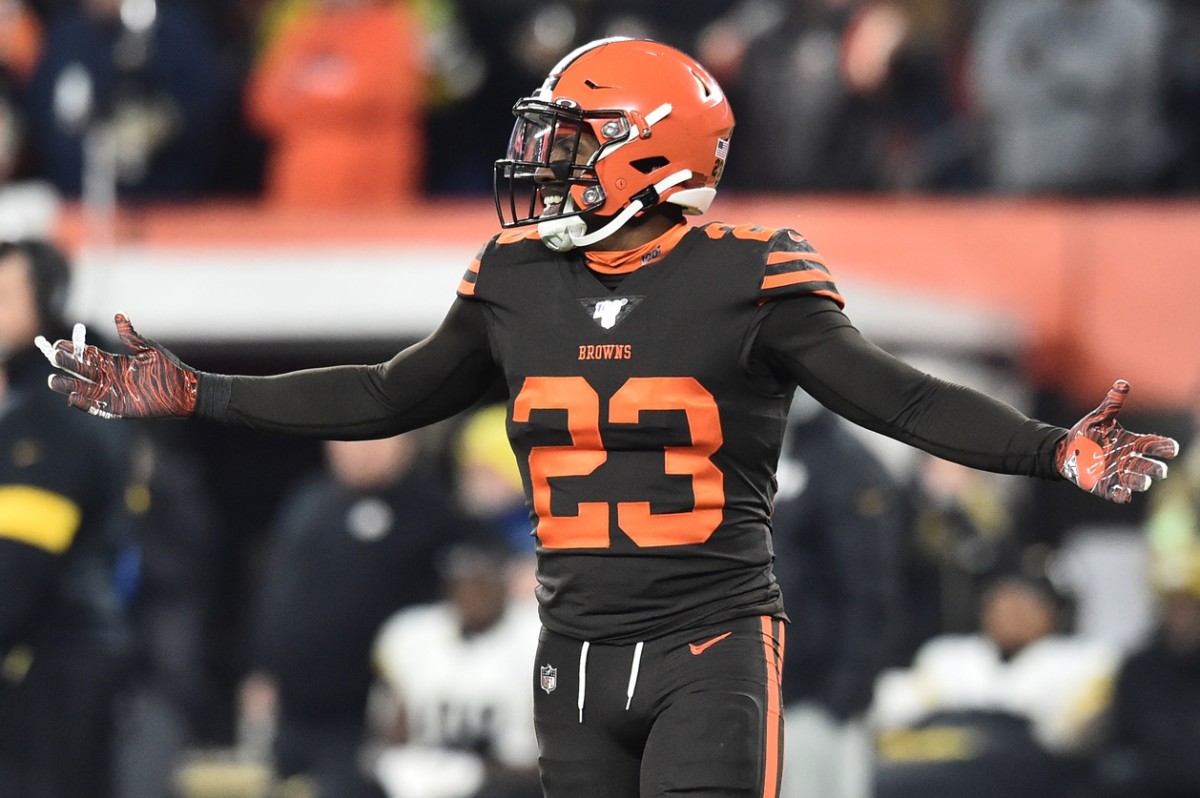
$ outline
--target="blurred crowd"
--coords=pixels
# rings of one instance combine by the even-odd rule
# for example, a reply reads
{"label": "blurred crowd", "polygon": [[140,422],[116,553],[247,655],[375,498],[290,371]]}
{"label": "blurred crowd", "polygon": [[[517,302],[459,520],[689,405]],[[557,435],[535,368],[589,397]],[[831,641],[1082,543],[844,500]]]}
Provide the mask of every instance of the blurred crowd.
{"label": "blurred crowd", "polygon": [[[570,48],[602,35],[655,37],[693,53],[721,79],[739,119],[723,186],[735,191],[994,193],[1099,197],[1200,194],[1200,3],[1192,0],[576,0],[0,0],[0,235],[44,229],[59,200],[158,202],[249,196],[282,208],[387,206],[436,195],[485,195],[512,124],[510,110]],[[277,451],[275,464],[232,432],[186,424],[113,426],[79,470],[80,453],[43,445],[18,409],[52,404],[33,334],[68,337],[61,316],[69,269],[47,244],[0,247],[0,456],[17,470],[43,463],[89,514],[77,533],[22,532],[17,560],[0,557],[0,750],[19,752],[19,767],[0,756],[0,795],[40,796],[22,777],[44,766],[24,755],[49,740],[78,746],[93,798],[289,797],[518,798],[538,796],[529,668],[537,634],[530,525],[499,404],[396,439]],[[1200,456],[1200,390],[1183,452],[1164,488],[1119,520],[1146,560],[1141,584],[1153,602],[1151,619],[1127,645],[1090,633],[1078,622],[1089,598],[1065,575],[1061,514],[989,477],[929,457],[900,472],[816,404],[797,399],[781,466],[775,530],[777,572],[792,618],[784,684],[788,729],[784,798],[1010,798],[1194,798],[1200,788]],[[42,666],[29,652],[35,594],[68,621],[40,632]],[[236,453],[217,469],[196,456],[198,437]],[[62,573],[88,573],[89,595],[58,595]],[[102,618],[102,633],[82,640],[74,623]]]}
{"label": "blurred crowd", "polygon": [[988,192],[1085,196],[1196,194],[1200,186],[1200,6],[1191,0],[665,0],[653,3],[588,0],[3,0],[0,4],[0,174],[4,179],[98,202],[253,197],[286,207],[355,207],[401,203],[432,195],[485,194],[511,127],[511,105],[537,87],[552,64],[580,43],[609,34],[661,39],[697,56],[722,82],[738,118],[733,147],[750,155],[732,158],[723,184],[730,189],[849,192]]}

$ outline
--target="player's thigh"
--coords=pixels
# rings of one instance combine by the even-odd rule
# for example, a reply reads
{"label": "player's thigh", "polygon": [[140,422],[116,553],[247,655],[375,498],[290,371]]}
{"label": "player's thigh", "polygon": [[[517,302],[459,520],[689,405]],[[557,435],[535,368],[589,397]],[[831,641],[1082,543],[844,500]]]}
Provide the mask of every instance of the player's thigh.
{"label": "player's thigh", "polygon": [[589,726],[577,724],[574,728],[566,727],[555,729],[543,745],[539,761],[541,783],[545,798],[638,798],[641,760]]}
{"label": "player's thigh", "polygon": [[761,628],[725,641],[734,645],[715,647],[703,656],[718,655],[726,661],[723,675],[708,674],[677,692],[655,721],[644,752],[641,785],[641,798],[680,796],[715,798],[776,798],[779,787],[783,740],[783,719],[780,709],[780,646],[776,645],[779,622],[764,618]]}

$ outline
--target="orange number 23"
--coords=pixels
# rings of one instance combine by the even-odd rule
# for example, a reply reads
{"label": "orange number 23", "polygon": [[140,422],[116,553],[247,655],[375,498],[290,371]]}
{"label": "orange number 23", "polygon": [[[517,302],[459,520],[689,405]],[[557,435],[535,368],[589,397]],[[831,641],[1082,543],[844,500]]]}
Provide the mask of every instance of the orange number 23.
{"label": "orange number 23", "polygon": [[[711,394],[697,380],[687,377],[636,378],[629,378],[609,400],[608,421],[613,424],[638,425],[641,411],[681,410],[685,413],[691,437],[689,446],[663,446],[665,474],[691,476],[695,508],[685,512],[652,513],[649,502],[617,502],[617,525],[639,546],[648,547],[704,543],[721,522],[724,499],[723,474],[710,459],[724,442],[717,405]],[[527,377],[514,403],[513,421],[527,424],[533,410],[565,410],[571,445],[533,446],[528,459],[534,506],[538,519],[538,537],[546,548],[610,547],[609,502],[579,502],[576,516],[552,514],[550,478],[584,476],[591,474],[609,458],[600,434],[601,405],[599,395],[583,377]]]}

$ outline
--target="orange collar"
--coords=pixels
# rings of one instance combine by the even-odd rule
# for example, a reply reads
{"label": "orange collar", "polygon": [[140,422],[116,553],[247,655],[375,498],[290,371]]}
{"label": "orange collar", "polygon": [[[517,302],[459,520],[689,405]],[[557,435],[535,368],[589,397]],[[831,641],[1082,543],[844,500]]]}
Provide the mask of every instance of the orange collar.
{"label": "orange collar", "polygon": [[606,274],[621,274],[630,273],[659,260],[674,248],[690,228],[685,222],[673,227],[660,236],[632,250],[598,251],[589,251],[584,253],[585,264],[595,272]]}

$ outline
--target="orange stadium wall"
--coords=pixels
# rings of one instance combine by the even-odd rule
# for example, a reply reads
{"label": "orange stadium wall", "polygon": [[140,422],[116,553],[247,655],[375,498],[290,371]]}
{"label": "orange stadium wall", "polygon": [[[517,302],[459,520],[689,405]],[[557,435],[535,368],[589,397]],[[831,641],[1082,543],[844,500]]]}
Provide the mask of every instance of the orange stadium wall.
{"label": "orange stadium wall", "polygon": [[[1143,409],[1183,408],[1200,384],[1200,201],[1074,202],[985,199],[843,198],[724,194],[705,220],[793,227],[806,235],[823,255],[848,297],[847,311],[854,319],[856,287],[883,295],[921,296],[928,306],[951,311],[998,315],[1013,320],[1020,336],[1020,355],[1032,381],[1082,404],[1093,403],[1116,376],[1131,380],[1136,404]],[[321,288],[323,278],[361,294],[373,288],[353,283],[377,279],[355,270],[356,258],[379,263],[377,273],[395,280],[396,316],[410,319],[411,327],[397,332],[424,333],[440,317],[471,254],[497,229],[490,200],[434,201],[412,208],[323,215],[281,214],[249,205],[178,206],[121,211],[110,224],[70,207],[62,218],[61,238],[80,253],[80,272],[107,270],[112,276],[139,263],[124,295],[113,280],[103,301],[92,301],[83,316],[93,323],[141,302],[143,316],[166,303],[162,316],[179,319],[210,273],[228,302],[260,271],[263,282],[246,300],[259,310],[270,308],[274,296],[265,286],[279,287],[277,320],[289,313],[289,303],[303,303],[306,284],[325,313],[327,328],[314,318],[312,331],[339,329],[355,310],[339,306],[336,294]],[[293,334],[279,325],[246,329],[233,314],[216,315],[206,334],[230,340]],[[303,276],[289,281],[289,264],[303,256],[316,257]]]}

